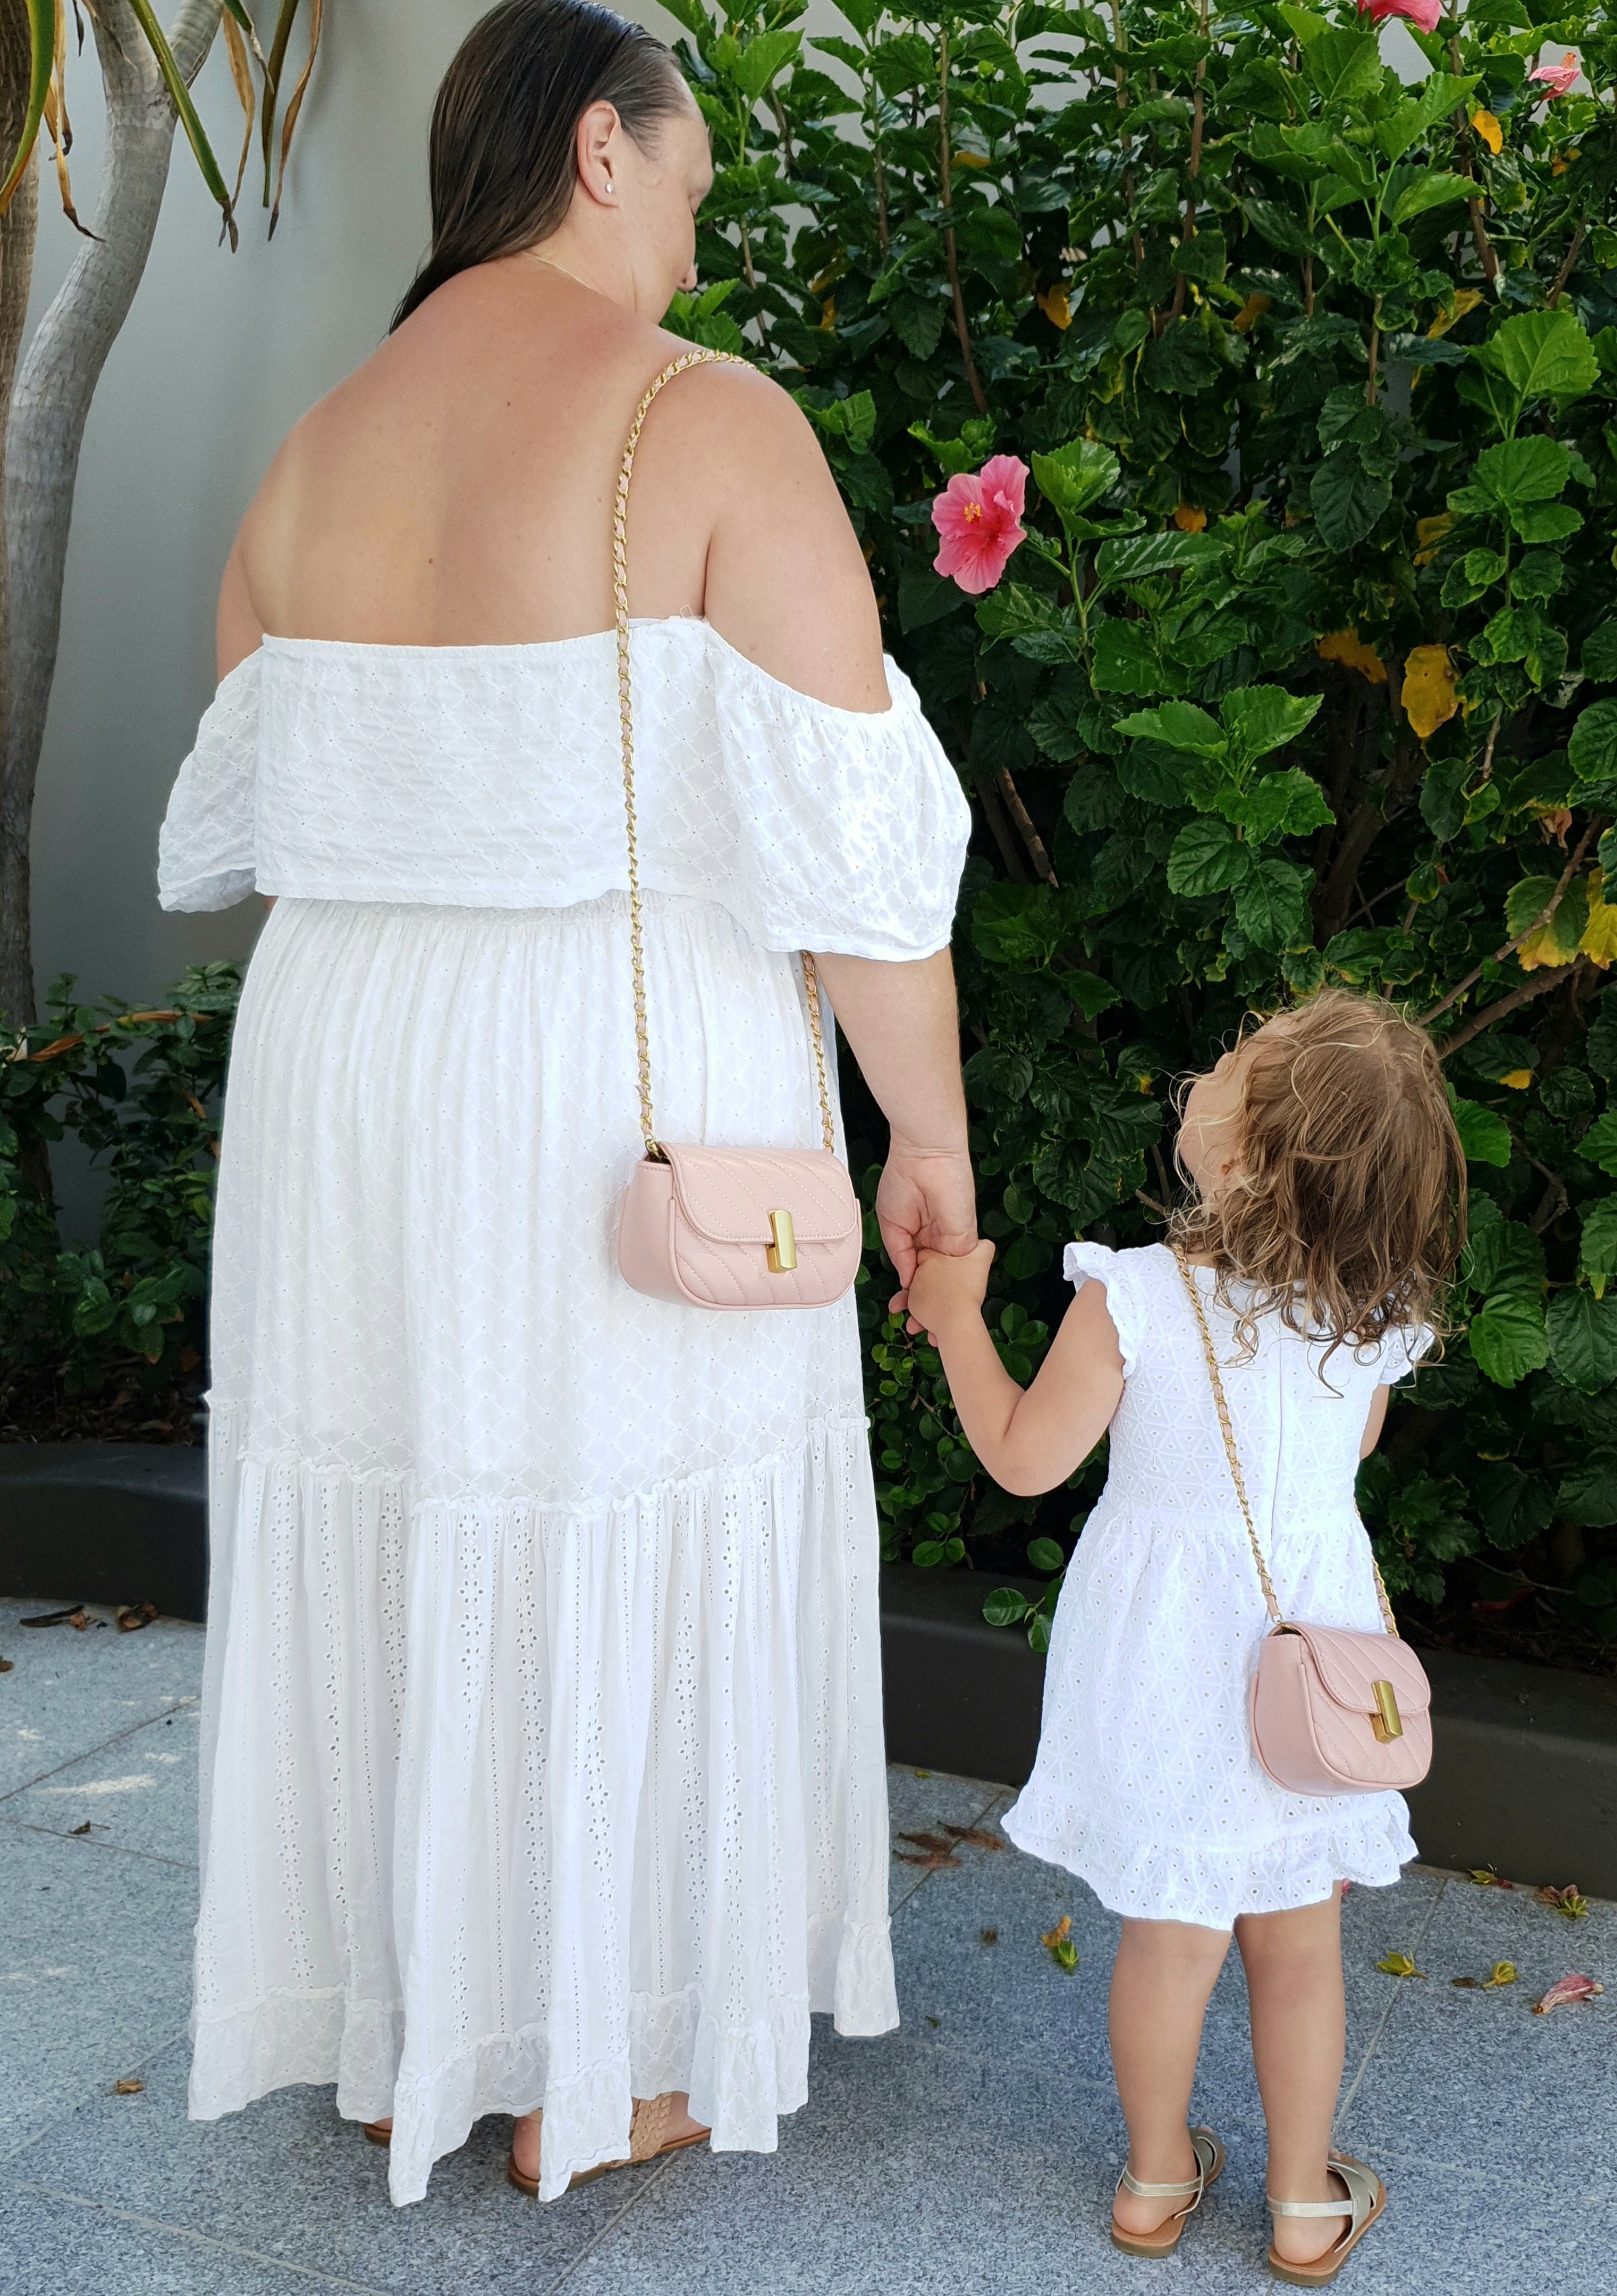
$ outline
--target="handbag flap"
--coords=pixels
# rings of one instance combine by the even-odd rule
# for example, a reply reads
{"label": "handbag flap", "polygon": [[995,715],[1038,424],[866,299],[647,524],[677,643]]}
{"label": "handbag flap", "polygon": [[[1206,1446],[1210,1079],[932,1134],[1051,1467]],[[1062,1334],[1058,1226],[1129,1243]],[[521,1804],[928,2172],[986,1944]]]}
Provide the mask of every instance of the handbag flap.
{"label": "handbag flap", "polygon": [[1379,1678],[1391,1683],[1400,1714],[1426,1713],[1432,1700],[1429,1681],[1415,1651],[1399,1637],[1288,1622],[1288,1630],[1305,1641],[1322,1686],[1334,1703],[1350,1711],[1368,1715],[1376,1709],[1373,1685]]}
{"label": "handbag flap", "polygon": [[769,1212],[783,1210],[790,1212],[797,1242],[813,1244],[845,1242],[859,1229],[861,1216],[849,1173],[838,1157],[825,1151],[675,1146],[660,1144],[671,1168],[678,1214],[694,1232],[713,1242],[767,1246],[772,1239]]}

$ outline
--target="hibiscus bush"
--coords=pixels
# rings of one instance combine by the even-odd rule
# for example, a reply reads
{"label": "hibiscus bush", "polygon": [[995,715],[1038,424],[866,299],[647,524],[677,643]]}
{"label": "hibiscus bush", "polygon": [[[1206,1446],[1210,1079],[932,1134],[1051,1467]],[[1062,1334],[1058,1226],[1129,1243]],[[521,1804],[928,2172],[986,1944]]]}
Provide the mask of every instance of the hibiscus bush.
{"label": "hibiscus bush", "polygon": [[[719,174],[701,220],[701,289],[673,314],[683,332],[751,355],[792,389],[824,438],[874,573],[890,641],[956,763],[977,816],[956,943],[984,1226],[999,1245],[989,1308],[1007,1365],[1027,1377],[1065,1304],[1060,1250],[1076,1231],[1126,1245],[1157,1234],[1173,1191],[1171,1079],[1208,1062],[1243,1017],[1335,980],[1391,994],[1439,1037],[1472,1167],[1472,1230],[1446,1355],[1400,1397],[1360,1492],[1391,1587],[1431,1632],[1496,1616],[1600,1666],[1617,1650],[1617,905],[1604,890],[1617,854],[1617,48],[1603,14],[1521,0],[1311,7],[1124,0],[1099,8],[970,0],[912,14],[842,0],[838,30],[807,35],[800,0],[720,12],[699,0],[664,0],[685,29],[677,53],[710,125]],[[932,1352],[885,1316],[879,1274],[863,1290],[886,1552],[922,1563],[1061,1568],[1104,1476],[1104,1458],[1038,1505],[996,1490],[964,1441]]]}

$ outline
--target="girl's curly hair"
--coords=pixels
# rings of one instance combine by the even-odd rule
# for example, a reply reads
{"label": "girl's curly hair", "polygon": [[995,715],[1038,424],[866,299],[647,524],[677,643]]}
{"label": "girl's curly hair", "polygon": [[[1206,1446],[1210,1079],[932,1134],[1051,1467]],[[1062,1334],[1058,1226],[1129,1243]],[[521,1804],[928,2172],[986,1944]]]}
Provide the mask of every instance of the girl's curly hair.
{"label": "girl's curly hair", "polygon": [[[1441,1300],[1465,1234],[1465,1162],[1435,1049],[1425,1032],[1383,998],[1327,988],[1248,1038],[1243,1068],[1237,1161],[1215,1198],[1197,1198],[1173,1212],[1168,1239],[1178,1250],[1211,1260],[1219,1301],[1235,1315],[1241,1349],[1256,1349],[1259,1317],[1276,1308],[1290,1329],[1327,1341],[1326,1359],[1340,1345],[1369,1346],[1392,1326],[1443,1328]],[[1241,1302],[1227,1296],[1231,1282],[1251,1287]]]}

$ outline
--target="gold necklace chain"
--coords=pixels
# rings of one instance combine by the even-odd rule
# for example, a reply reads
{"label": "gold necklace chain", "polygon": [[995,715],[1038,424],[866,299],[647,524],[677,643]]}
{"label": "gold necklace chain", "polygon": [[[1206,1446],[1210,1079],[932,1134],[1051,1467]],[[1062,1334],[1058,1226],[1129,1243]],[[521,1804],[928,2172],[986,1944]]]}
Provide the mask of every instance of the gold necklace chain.
{"label": "gold necklace chain", "polygon": [[[636,407],[620,462],[613,508],[613,593],[622,767],[626,821],[634,1006],[642,1133],[647,1156],[658,1157],[653,1111],[636,803],[627,557],[627,511],[635,454],[648,410],[662,387],[693,366],[710,363],[749,364],[735,356],[703,348],[683,355],[662,371],[644,390]],[[835,1135],[828,1087],[817,968],[811,954],[805,950],[801,956],[825,1150],[835,1153]]]}
{"label": "gold necklace chain", "polygon": [[[1276,1627],[1285,1624],[1253,1522],[1221,1376],[1202,1297],[1188,1260],[1176,1249],[1175,1257],[1190,1297],[1199,1327],[1228,1464],[1267,1605]],[[1380,1608],[1387,1633],[1396,1638],[1398,1630],[1380,1570],[1372,1549],[1371,1559]]]}

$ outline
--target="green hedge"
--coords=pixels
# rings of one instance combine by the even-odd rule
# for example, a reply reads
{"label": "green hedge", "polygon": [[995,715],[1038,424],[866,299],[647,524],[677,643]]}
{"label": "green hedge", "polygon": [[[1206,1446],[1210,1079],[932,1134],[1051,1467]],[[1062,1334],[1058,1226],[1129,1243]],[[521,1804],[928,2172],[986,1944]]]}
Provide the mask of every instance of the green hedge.
{"label": "green hedge", "polygon": [[[1063,1304],[1060,1246],[1078,1230],[1121,1244],[1149,1240],[1170,1194],[1171,1078],[1206,1062],[1243,1015],[1334,980],[1388,991],[1440,1034],[1473,1167],[1473,1238],[1448,1359],[1419,1375],[1361,1489],[1394,1592],[1434,1601],[1463,1557],[1472,1593],[1552,1587],[1572,1625],[1617,1641],[1617,996],[1607,991],[1617,913],[1601,896],[1617,808],[1617,239],[1614,44],[1603,14],[1487,0],[1403,50],[1424,78],[1403,83],[1354,9],[963,5],[890,17],[874,0],[840,0],[845,31],[806,39],[796,0],[731,14],[669,0],[719,167],[699,240],[702,287],[675,322],[702,341],[757,350],[817,422],[866,545],[892,644],[958,765],[979,817],[956,943],[985,1226],[1000,1245],[990,1305],[1013,1372],[1030,1371]],[[1098,1460],[1041,1513],[994,1489],[964,1443],[932,1353],[881,1315],[879,1283],[865,1292],[887,1552],[944,1564],[1038,1530],[1036,1567],[1057,1569],[1104,1472]],[[995,453],[1030,464],[1027,540],[978,602],[932,571],[934,494]],[[1573,41],[1598,99],[1530,76]]]}

